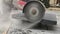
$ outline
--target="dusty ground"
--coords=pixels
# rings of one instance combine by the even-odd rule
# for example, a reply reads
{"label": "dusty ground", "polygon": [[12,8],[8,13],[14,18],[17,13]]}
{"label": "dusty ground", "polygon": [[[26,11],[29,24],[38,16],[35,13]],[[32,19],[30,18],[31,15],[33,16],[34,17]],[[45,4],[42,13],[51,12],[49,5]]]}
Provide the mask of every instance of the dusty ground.
{"label": "dusty ground", "polygon": [[[10,13],[10,17],[9,14],[0,14],[0,34],[1,34],[5,33],[8,29],[10,27],[16,28],[20,28],[21,19],[17,19],[19,20],[12,18],[11,19],[11,14],[17,13],[18,14],[19,12],[21,17],[22,12],[21,14],[20,12],[15,10],[16,11],[13,11]],[[54,26],[54,30],[33,30],[32,29],[33,33],[44,34],[60,34],[60,11],[53,11],[47,10],[47,12],[55,13],[57,16],[57,24],[58,25]],[[19,17],[18,16],[18,18],[19,18]]]}

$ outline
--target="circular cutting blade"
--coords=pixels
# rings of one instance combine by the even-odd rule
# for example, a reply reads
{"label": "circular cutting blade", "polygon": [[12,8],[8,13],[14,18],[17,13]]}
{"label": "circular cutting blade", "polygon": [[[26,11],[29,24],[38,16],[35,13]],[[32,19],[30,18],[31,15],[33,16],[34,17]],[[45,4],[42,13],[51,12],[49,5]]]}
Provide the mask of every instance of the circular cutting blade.
{"label": "circular cutting blade", "polygon": [[45,12],[45,7],[42,5],[43,4],[37,1],[31,1],[29,2],[24,6],[23,11],[27,19],[31,22],[40,22]]}

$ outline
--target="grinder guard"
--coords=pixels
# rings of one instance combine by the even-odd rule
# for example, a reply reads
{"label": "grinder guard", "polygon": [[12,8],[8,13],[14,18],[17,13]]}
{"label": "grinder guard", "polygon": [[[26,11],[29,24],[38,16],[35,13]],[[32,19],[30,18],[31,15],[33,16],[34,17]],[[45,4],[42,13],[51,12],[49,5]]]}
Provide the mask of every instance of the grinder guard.
{"label": "grinder guard", "polygon": [[45,7],[42,2],[38,1],[30,1],[24,6],[23,10],[23,14],[24,12],[25,16],[28,20],[28,21],[33,22],[40,22],[42,19],[45,13]]}

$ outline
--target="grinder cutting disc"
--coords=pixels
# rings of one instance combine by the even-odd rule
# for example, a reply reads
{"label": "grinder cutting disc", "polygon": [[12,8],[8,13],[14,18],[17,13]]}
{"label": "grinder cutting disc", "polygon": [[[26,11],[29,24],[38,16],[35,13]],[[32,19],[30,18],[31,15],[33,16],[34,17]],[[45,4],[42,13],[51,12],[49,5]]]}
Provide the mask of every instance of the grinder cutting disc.
{"label": "grinder cutting disc", "polygon": [[33,22],[40,22],[42,18],[45,13],[45,8],[41,2],[37,1],[31,1],[29,2],[24,6],[23,11],[25,15],[28,20],[28,21]]}

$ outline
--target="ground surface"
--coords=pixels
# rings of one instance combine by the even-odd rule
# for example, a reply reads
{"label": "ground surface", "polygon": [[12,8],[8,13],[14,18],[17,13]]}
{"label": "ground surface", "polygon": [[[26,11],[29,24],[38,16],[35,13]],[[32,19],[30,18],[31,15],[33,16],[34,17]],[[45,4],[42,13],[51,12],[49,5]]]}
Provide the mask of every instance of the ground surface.
{"label": "ground surface", "polygon": [[[2,34],[8,30],[9,28],[9,27],[13,29],[15,28],[19,28],[18,29],[23,27],[20,26],[22,22],[20,17],[15,18],[17,19],[11,17],[11,15],[15,13],[16,14],[18,14],[19,13],[21,14],[17,15],[19,16],[21,16],[22,14],[22,13],[20,13],[20,12],[15,10],[16,11],[12,11],[10,14],[10,17],[8,13],[8,15],[6,14],[0,14],[0,34]],[[55,13],[57,16],[57,24],[58,25],[54,26],[54,30],[46,30],[42,29],[38,30],[32,30],[33,32],[31,33],[33,33],[37,34],[35,33],[40,34],[60,34],[60,11],[53,11],[47,10],[47,12]],[[26,24],[28,25],[28,23]],[[19,19],[18,20],[18,18],[19,18]],[[29,26],[27,26],[27,27],[28,27]]]}

